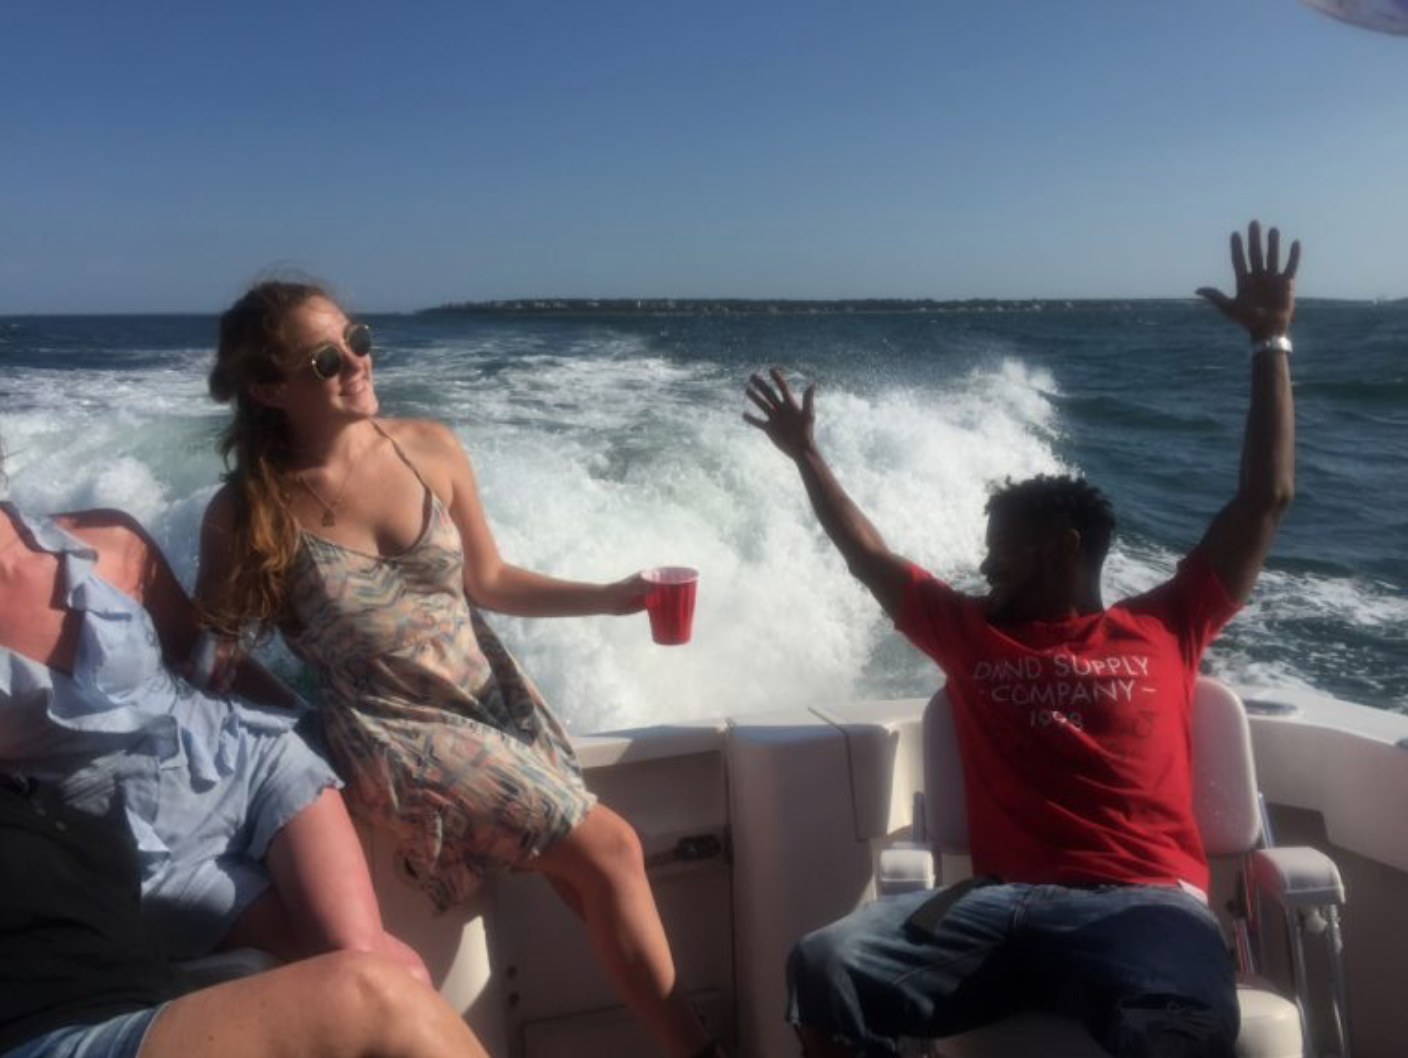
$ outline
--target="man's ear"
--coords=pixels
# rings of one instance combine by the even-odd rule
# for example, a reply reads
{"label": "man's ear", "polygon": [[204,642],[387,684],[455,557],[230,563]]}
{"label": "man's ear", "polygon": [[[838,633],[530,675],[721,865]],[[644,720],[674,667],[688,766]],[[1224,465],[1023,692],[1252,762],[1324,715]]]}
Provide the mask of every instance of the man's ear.
{"label": "man's ear", "polygon": [[281,383],[255,383],[250,386],[248,391],[251,397],[258,403],[264,406],[274,408],[282,408],[284,404],[285,384]]}
{"label": "man's ear", "polygon": [[1076,528],[1068,527],[1060,531],[1057,540],[1058,553],[1065,564],[1072,565],[1079,561],[1082,541],[1081,533]]}

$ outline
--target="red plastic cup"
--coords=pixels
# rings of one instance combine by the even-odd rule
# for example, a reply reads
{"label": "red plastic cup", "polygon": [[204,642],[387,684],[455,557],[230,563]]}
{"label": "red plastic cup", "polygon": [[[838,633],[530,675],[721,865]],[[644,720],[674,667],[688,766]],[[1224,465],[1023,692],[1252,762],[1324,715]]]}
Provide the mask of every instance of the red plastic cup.
{"label": "red plastic cup", "polygon": [[646,571],[641,575],[650,586],[646,601],[646,607],[650,620],[652,636],[657,645],[678,645],[687,643],[690,638],[699,571],[690,567],[659,567]]}

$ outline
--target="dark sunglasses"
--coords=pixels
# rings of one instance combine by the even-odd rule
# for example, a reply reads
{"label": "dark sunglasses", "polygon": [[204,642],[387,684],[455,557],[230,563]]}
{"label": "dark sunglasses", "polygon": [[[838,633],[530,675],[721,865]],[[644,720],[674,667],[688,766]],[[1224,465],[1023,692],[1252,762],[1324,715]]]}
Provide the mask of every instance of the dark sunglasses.
{"label": "dark sunglasses", "polygon": [[[332,379],[340,374],[343,368],[343,348],[336,343],[326,342],[315,347],[305,355],[304,363],[310,366],[317,377],[324,380]],[[365,357],[371,353],[373,345],[370,327],[364,323],[349,323],[343,334],[343,342],[347,349],[359,357]]]}

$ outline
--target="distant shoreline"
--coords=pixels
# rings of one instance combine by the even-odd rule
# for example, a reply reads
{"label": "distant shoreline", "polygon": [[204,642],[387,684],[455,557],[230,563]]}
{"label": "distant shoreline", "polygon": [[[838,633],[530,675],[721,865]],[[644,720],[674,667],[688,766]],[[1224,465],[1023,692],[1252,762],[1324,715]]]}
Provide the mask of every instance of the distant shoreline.
{"label": "distant shoreline", "polygon": [[[367,317],[428,316],[542,317],[549,316],[679,316],[702,315],[775,316],[999,313],[1093,311],[1121,311],[1139,307],[1174,307],[1200,303],[1196,297],[901,299],[897,298],[825,299],[669,298],[557,298],[541,297],[454,302],[428,308],[393,310],[359,309]],[[124,310],[64,312],[24,312],[0,311],[0,323],[11,327],[28,320],[75,318],[211,319],[219,315],[216,311]],[[1298,297],[1297,307],[1408,309],[1408,298],[1340,298]]]}
{"label": "distant shoreline", "polygon": [[[1196,302],[1197,298],[1099,298],[1091,299],[1029,298],[909,299],[887,298],[843,299],[655,298],[519,298],[455,302],[418,310],[415,315],[520,316],[643,315],[811,315],[938,314],[977,312],[1051,312],[1123,309],[1138,305],[1178,305]],[[1300,298],[1299,306],[1408,305],[1408,298],[1385,301],[1326,298]]]}

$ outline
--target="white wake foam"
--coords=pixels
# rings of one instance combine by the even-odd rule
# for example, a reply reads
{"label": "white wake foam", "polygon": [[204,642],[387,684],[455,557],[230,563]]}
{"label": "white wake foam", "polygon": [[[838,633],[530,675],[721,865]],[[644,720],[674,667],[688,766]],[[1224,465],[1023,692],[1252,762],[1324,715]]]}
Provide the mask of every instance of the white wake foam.
{"label": "white wake foam", "polygon": [[[925,695],[937,680],[931,663],[904,647],[818,529],[794,469],[757,431],[743,423],[743,377],[717,364],[663,359],[637,337],[606,335],[561,347],[504,340],[418,349],[414,357],[389,356],[378,372],[384,410],[435,414],[453,425],[476,464],[486,509],[506,559],[572,579],[614,579],[656,564],[690,564],[702,570],[694,639],[687,647],[663,648],[651,643],[645,617],[495,621],[571,728],[577,731],[838,702],[877,693]],[[818,392],[819,439],[839,478],[896,549],[962,585],[976,586],[988,490],[1003,479],[1065,470],[1054,452],[1059,429],[1050,376],[1009,357],[931,391],[829,385]],[[198,521],[220,472],[213,441],[225,414],[205,397],[203,356],[166,357],[159,368],[119,372],[29,372],[6,382],[12,396],[0,423],[10,453],[12,498],[33,511],[110,505],[128,510],[150,527],[187,583],[193,578]],[[1308,577],[1284,584],[1272,575],[1260,603],[1242,619],[1253,625],[1300,606],[1334,610],[1347,622],[1404,622],[1408,605],[1361,583]],[[1111,598],[1149,587],[1172,568],[1174,555],[1119,549],[1106,572]],[[1294,668],[1283,663],[1269,678],[1299,680]]]}

